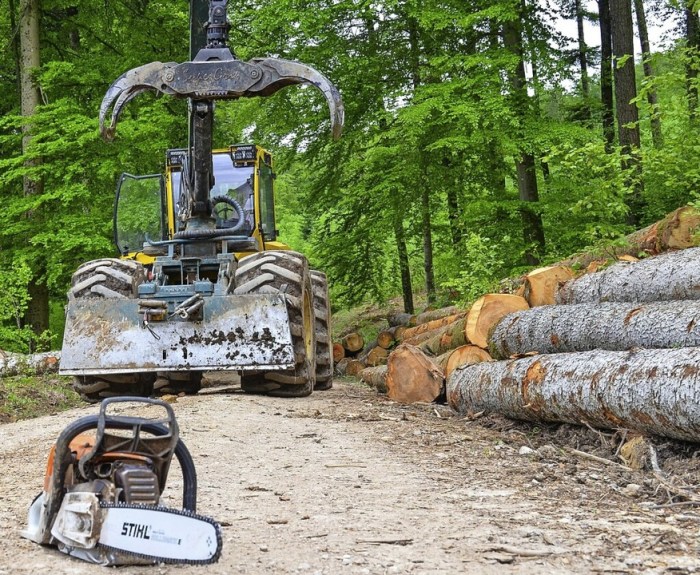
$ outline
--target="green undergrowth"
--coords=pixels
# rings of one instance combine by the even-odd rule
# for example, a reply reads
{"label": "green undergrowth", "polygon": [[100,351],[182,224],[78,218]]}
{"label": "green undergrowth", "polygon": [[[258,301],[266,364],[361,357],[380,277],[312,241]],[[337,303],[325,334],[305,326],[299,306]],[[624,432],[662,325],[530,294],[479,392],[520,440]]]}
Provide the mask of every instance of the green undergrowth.
{"label": "green undergrowth", "polygon": [[0,378],[0,423],[4,423],[53,414],[82,404],[79,395],[72,390],[70,378],[57,376],[58,375],[26,375]]}
{"label": "green undergrowth", "polygon": [[[360,305],[356,307],[336,311],[332,317],[332,335],[334,341],[338,341],[345,335],[351,332],[356,332],[361,334],[365,342],[373,341],[379,332],[387,328],[389,324],[387,319],[390,315],[403,312],[403,300],[398,297],[381,304],[376,303]],[[414,295],[414,302],[417,314],[423,311],[425,306],[425,297],[421,295]]]}

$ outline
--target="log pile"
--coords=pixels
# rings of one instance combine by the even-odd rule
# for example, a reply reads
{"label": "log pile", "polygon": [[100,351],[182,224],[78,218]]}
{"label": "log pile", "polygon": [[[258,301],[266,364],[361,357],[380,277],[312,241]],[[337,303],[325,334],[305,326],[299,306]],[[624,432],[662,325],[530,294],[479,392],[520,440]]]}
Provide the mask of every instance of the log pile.
{"label": "log pile", "polygon": [[447,394],[450,405],[461,413],[495,411],[517,419],[576,423],[609,428],[623,427],[684,440],[700,441],[700,248],[687,248],[636,261],[629,258],[599,271],[571,279],[557,289],[554,304],[538,306],[506,315],[489,334],[489,350],[497,361],[456,369],[447,380]]}

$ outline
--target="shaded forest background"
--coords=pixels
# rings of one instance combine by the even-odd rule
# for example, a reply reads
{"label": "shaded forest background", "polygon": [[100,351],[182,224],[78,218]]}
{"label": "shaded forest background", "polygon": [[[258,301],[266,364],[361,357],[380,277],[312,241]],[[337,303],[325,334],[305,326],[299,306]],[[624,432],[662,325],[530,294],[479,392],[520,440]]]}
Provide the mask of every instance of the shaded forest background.
{"label": "shaded forest background", "polygon": [[[587,6],[579,0],[246,0],[229,0],[231,44],[239,58],[275,56],[303,61],[326,74],[343,92],[347,126],[340,142],[330,142],[326,105],[314,89],[290,88],[270,98],[219,104],[215,136],[219,146],[253,140],[276,155],[278,218],[281,239],[309,256],[313,266],[328,272],[335,308],[402,295],[407,311],[413,307],[412,294],[425,291],[430,302],[467,301],[493,288],[499,279],[605,241],[612,241],[684,204],[698,200],[700,137],[698,111],[700,28],[697,3],[654,0],[600,0]],[[65,295],[73,270],[85,260],[116,255],[111,240],[115,182],[122,171],[136,174],[161,172],[166,148],[186,145],[186,102],[145,96],[127,106],[116,142],[107,145],[98,138],[98,106],[108,85],[126,70],[156,60],[181,62],[188,59],[189,4],[183,0],[11,0],[0,7],[0,32],[3,54],[0,70],[0,348],[17,351],[60,346]],[[669,30],[663,50],[650,51],[647,28],[663,22]],[[578,33],[567,39],[552,20],[569,21]],[[634,56],[633,35],[640,41],[641,53]]]}

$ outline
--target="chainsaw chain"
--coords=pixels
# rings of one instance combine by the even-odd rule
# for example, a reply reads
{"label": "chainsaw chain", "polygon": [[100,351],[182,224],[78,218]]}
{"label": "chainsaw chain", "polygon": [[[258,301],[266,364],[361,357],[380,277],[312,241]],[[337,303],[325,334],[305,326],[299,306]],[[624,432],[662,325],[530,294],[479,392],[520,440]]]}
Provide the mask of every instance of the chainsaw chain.
{"label": "chainsaw chain", "polygon": [[111,550],[122,554],[159,563],[170,564],[203,565],[215,563],[219,560],[222,549],[222,536],[220,524],[211,518],[185,509],[176,509],[163,506],[143,505],[138,505],[121,502],[113,503],[100,501],[100,508],[104,509],[115,508],[137,509],[142,510],[153,510],[170,514],[190,517],[213,525],[215,529],[217,542],[217,550],[214,556],[208,559],[202,560],[173,559],[129,551],[103,544],[98,541],[97,545],[105,549]]}

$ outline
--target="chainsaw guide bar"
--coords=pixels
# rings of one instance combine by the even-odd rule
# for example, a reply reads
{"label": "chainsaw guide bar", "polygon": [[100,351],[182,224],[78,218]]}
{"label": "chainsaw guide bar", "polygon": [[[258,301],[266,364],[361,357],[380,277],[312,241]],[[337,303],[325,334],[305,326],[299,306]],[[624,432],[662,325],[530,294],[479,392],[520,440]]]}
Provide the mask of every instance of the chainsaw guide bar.
{"label": "chainsaw guide bar", "polygon": [[98,542],[98,546],[115,552],[158,563],[199,565],[215,563],[221,555],[222,538],[220,525],[213,519],[187,511],[163,507],[101,502],[99,508],[105,512]]}

